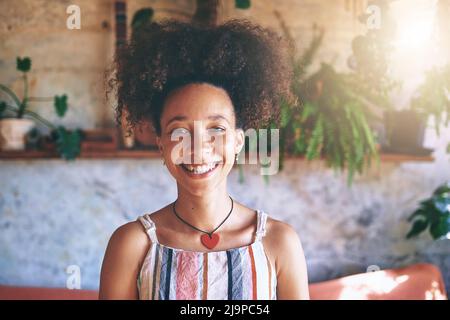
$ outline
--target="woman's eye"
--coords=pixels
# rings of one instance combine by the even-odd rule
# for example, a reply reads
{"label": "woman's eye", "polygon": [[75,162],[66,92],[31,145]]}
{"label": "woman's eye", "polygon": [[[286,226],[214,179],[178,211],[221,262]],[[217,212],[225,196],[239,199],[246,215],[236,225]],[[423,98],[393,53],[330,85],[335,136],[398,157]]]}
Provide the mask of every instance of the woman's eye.
{"label": "woman's eye", "polygon": [[171,136],[172,135],[190,135],[190,133],[187,129],[183,128],[177,128],[170,131]]}
{"label": "woman's eye", "polygon": [[226,129],[221,127],[213,127],[215,128],[210,128],[213,130],[217,132],[222,132],[226,131]]}
{"label": "woman's eye", "polygon": [[[190,135],[190,131],[184,128],[177,128],[172,130],[168,133],[171,135],[178,135],[176,136],[185,135]],[[214,127],[207,130],[212,130],[215,132],[219,132],[219,133],[227,131],[225,130],[227,129],[220,127]]]}

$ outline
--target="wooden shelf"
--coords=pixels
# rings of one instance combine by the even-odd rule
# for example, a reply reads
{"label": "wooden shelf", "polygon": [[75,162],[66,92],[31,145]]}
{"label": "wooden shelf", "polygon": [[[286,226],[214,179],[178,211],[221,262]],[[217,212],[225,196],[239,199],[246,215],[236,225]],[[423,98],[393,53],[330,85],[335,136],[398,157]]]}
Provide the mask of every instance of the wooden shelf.
{"label": "wooden shelf", "polygon": [[[433,162],[434,158],[430,155],[426,156],[422,156],[405,154],[383,153],[379,153],[380,158],[380,162]],[[304,156],[287,155],[286,154],[285,159],[301,159],[305,160]]]}
{"label": "wooden shelf", "polygon": [[[82,151],[77,158],[78,159],[135,159],[156,158],[160,158],[160,154],[158,150],[130,150],[124,149],[125,150],[89,151]],[[0,151],[0,160],[15,160],[38,159],[60,159],[61,157],[55,152],[48,151],[30,150],[25,151]]]}
{"label": "wooden shelf", "polygon": [[433,156],[429,155],[430,156],[421,156],[402,154],[391,154],[385,153],[387,154],[380,154],[380,161],[385,162],[433,162],[434,160]]}
{"label": "wooden shelf", "polygon": [[[136,149],[134,150],[124,149],[122,150],[94,151],[82,151],[78,158],[83,159],[150,159],[161,158],[160,153],[157,149]],[[32,150],[27,150],[25,151],[0,151],[0,160],[16,160],[39,159],[59,159],[60,157],[56,152]],[[433,162],[434,158],[431,156],[419,156],[403,154],[381,153],[380,156],[380,161],[385,162]],[[290,155],[286,155],[284,159],[294,159],[305,160],[305,157]]]}

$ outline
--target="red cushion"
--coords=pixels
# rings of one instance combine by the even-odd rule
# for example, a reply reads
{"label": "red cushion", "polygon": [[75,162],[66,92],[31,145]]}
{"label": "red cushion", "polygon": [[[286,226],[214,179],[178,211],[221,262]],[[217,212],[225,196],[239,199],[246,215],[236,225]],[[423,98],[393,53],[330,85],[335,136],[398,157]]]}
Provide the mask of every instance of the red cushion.
{"label": "red cushion", "polygon": [[5,286],[0,285],[0,300],[94,300],[98,299],[98,292],[93,290],[78,290],[74,289],[72,290],[64,288],[54,288],[32,287],[27,287]]}
{"label": "red cushion", "polygon": [[309,286],[311,299],[321,300],[410,300],[447,299],[445,287],[440,270],[434,265],[425,263],[421,263],[401,268],[384,270],[359,274],[348,276],[333,280],[312,284]]}

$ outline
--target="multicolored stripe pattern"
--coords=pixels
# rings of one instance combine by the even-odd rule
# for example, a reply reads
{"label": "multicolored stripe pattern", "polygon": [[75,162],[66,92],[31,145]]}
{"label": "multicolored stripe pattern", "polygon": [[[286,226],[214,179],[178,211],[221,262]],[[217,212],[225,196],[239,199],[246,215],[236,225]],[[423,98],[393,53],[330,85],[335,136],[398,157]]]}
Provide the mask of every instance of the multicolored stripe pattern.
{"label": "multicolored stripe pattern", "polygon": [[276,299],[276,272],[265,253],[263,244],[261,240],[257,240],[250,245],[223,251],[203,252],[187,251],[169,247],[153,242],[143,263],[138,279],[139,298],[143,300],[264,300]]}

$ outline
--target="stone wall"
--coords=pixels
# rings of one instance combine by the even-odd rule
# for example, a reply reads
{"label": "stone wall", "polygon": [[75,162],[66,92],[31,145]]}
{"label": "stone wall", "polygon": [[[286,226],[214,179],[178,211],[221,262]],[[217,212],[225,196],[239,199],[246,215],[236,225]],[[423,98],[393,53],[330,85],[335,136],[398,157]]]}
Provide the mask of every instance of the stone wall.
{"label": "stone wall", "polygon": [[[273,217],[292,224],[302,239],[308,265],[309,281],[314,282],[363,271],[371,265],[387,268],[404,266],[415,262],[428,261],[437,264],[444,273],[446,284],[450,288],[450,241],[432,241],[427,234],[413,240],[404,240],[410,225],[405,220],[421,199],[428,197],[434,188],[450,178],[449,156],[444,153],[450,137],[449,129],[438,139],[432,130],[427,130],[427,146],[435,148],[435,162],[423,163],[406,162],[400,163],[385,162],[362,177],[357,177],[351,189],[346,186],[345,175],[336,175],[320,161],[310,163],[300,160],[287,160],[283,171],[265,183],[254,166],[244,167],[245,183],[238,183],[238,170],[233,170],[229,178],[229,193],[248,206],[265,210]],[[115,228],[145,212],[152,212],[176,198],[176,187],[173,179],[158,159],[138,160],[95,160],[79,159],[74,162],[54,160],[0,161],[0,284],[6,284],[62,287],[66,285],[68,265],[80,266],[82,288],[97,289],[101,264],[108,239]],[[62,121],[66,124],[87,128],[113,126],[112,107],[104,102],[103,71],[110,60],[114,42],[112,1],[19,1],[0,2],[0,81],[20,92],[22,86],[15,70],[15,57],[29,55],[33,60],[31,95],[48,96],[65,92],[69,96],[70,110],[63,120],[56,119],[51,106],[39,105],[34,108],[53,121]],[[238,11],[230,5],[221,5],[219,18],[223,21],[235,17],[245,17],[280,31],[278,22],[273,13],[275,3],[295,37],[299,48],[305,48],[311,36],[311,27],[314,22],[327,27],[327,35],[317,61],[333,62],[343,69],[350,50],[350,40],[361,28],[350,13],[344,10],[342,1],[314,0],[280,1],[252,1],[252,9]],[[194,11],[194,1],[159,1],[129,0],[129,19],[137,8],[149,5],[162,9],[156,12],[156,19],[172,15],[182,19],[183,14],[169,13],[173,9],[189,12]],[[65,26],[66,8],[70,3],[81,6],[82,30],[67,30]]]}

